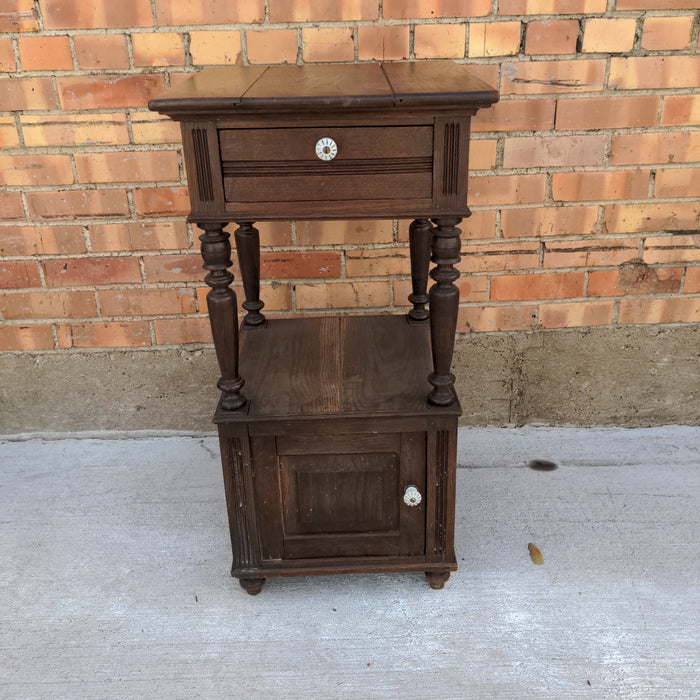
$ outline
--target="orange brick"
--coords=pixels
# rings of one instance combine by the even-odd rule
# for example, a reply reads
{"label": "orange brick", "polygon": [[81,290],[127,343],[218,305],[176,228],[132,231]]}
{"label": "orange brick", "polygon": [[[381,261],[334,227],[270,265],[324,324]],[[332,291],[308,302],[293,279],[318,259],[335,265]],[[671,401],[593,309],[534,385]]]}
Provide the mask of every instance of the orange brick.
{"label": "orange brick", "polygon": [[0,103],[6,111],[41,110],[58,108],[51,77],[20,78],[14,77],[10,79],[0,80]]}
{"label": "orange brick", "polygon": [[700,160],[700,132],[671,132],[613,135],[609,161],[612,165],[631,165],[653,163],[673,163],[692,162]]}
{"label": "orange brick", "polygon": [[631,51],[634,43],[636,28],[636,18],[592,18],[586,20],[585,24],[582,48],[583,53],[619,53]]}
{"label": "orange brick", "polygon": [[269,0],[269,17],[271,22],[297,22],[374,20],[378,18],[378,0],[315,0],[311,2],[300,2],[296,0]]}
{"label": "orange brick", "polygon": [[615,199],[630,199],[645,198],[648,192],[649,176],[649,171],[633,170],[635,171],[618,171],[575,173],[555,173],[552,177],[552,195],[554,200],[565,201],[577,201]]}
{"label": "orange brick", "polygon": [[497,150],[497,140],[483,140],[471,139],[469,146],[469,166],[472,171],[477,170],[490,170],[495,167]]}
{"label": "orange brick", "polygon": [[618,324],[696,323],[700,321],[700,297],[678,297],[665,299],[645,299],[621,300],[618,318]]}
{"label": "orange brick", "polygon": [[192,318],[157,319],[153,321],[156,343],[160,345],[179,345],[189,343],[212,343],[212,338],[211,331],[209,322],[207,318],[197,317]]}
{"label": "orange brick", "polygon": [[57,226],[40,226],[6,227],[1,229],[0,238],[0,255],[68,254],[72,255],[86,252],[85,242],[82,234],[84,229],[80,226],[68,225],[61,225]]}
{"label": "orange brick", "polygon": [[213,0],[185,2],[175,2],[171,0],[155,0],[156,14],[159,25],[200,25],[261,22],[265,15],[265,0],[237,0],[233,2],[226,0]]}
{"label": "orange brick", "polygon": [[160,32],[156,33],[133,33],[132,38],[134,66],[156,66],[185,65],[184,41],[181,34],[173,32]]}
{"label": "orange brick", "polygon": [[580,327],[601,326],[611,324],[612,316],[615,302],[611,301],[598,302],[565,303],[553,304],[541,304],[539,311],[539,325],[545,328]]}
{"label": "orange brick", "polygon": [[39,36],[35,37],[19,37],[18,45],[23,71],[48,70],[73,70],[73,61],[67,36]]}
{"label": "orange brick", "polygon": [[607,0],[499,0],[498,12],[502,15],[578,14],[597,14],[606,12]]}
{"label": "orange brick", "polygon": [[506,140],[503,161],[503,168],[540,167],[555,167],[559,166],[576,167],[587,165],[602,165],[605,157],[605,145],[606,137],[602,134],[590,135],[559,136],[549,137],[513,137]]}
{"label": "orange brick", "polygon": [[358,31],[358,60],[400,60],[409,58],[409,26],[359,26]]}
{"label": "orange brick", "polygon": [[41,281],[38,270],[36,261],[0,261],[0,288],[5,289],[35,287],[41,286]]}
{"label": "orange brick", "polygon": [[0,155],[0,185],[12,186],[35,185],[49,185],[72,184],[73,180],[72,168],[69,155],[27,155],[5,156]]}
{"label": "orange brick", "polygon": [[129,60],[125,35],[77,35],[73,38],[78,65],[82,70],[103,69],[124,69],[129,68]]}
{"label": "orange brick", "polygon": [[559,99],[557,109],[556,128],[564,130],[620,128],[653,126],[656,124],[660,97],[650,96],[619,97],[607,98]]}
{"label": "orange brick", "polygon": [[[260,290],[260,298],[265,304],[265,312],[272,311],[291,310],[291,294],[290,285],[274,282],[270,284],[262,284]],[[206,297],[210,290],[209,287],[201,287],[196,290],[197,294],[198,304],[200,311],[207,311],[207,304]],[[239,300],[244,299],[244,292],[241,284],[238,282],[232,285],[236,293]]]}
{"label": "orange brick", "polygon": [[[486,301],[487,297],[487,275],[469,275],[460,277],[455,283],[460,291],[460,302],[477,302]],[[412,291],[412,285],[410,280],[396,280],[393,282],[394,296],[394,304],[399,307],[404,306],[410,306],[408,300],[408,296]]]}
{"label": "orange brick", "polygon": [[550,130],[554,127],[555,99],[527,99],[525,100],[507,100],[497,103],[488,109],[480,110],[472,121],[472,132],[487,131],[533,131]]}
{"label": "orange brick", "polygon": [[473,211],[471,216],[460,224],[462,231],[461,238],[465,240],[488,239],[494,238],[495,234],[495,216],[496,212],[492,210],[477,211]]}
{"label": "orange brick", "polygon": [[678,125],[700,125],[700,95],[674,95],[664,97],[661,120],[660,124],[663,126]]}
{"label": "orange brick", "polygon": [[404,248],[390,248],[388,249],[365,249],[347,250],[346,255],[346,273],[347,277],[364,276],[374,276],[403,275],[410,274],[410,260],[409,251]]}
{"label": "orange brick", "polygon": [[320,28],[304,27],[302,31],[303,55],[306,62],[325,62],[354,61],[354,51],[353,30],[345,27],[331,28]]}
{"label": "orange brick", "polygon": [[128,204],[125,190],[75,190],[72,191],[31,192],[27,194],[30,213],[35,217],[42,219],[60,219],[91,218],[99,216],[115,216],[128,214]]}
{"label": "orange brick", "polygon": [[684,9],[697,9],[697,0],[617,0],[617,10],[661,10]]}
{"label": "orange brick", "polygon": [[496,64],[475,63],[473,64],[464,64],[471,74],[490,85],[494,86],[498,84],[499,80],[499,66]]}
{"label": "orange brick", "polygon": [[403,18],[407,19],[455,17],[484,16],[490,13],[491,7],[491,0],[472,0],[466,4],[463,0],[384,0],[383,7],[383,17],[387,19]]}
{"label": "orange brick", "polygon": [[613,296],[651,294],[674,294],[679,292],[680,288],[682,268],[652,268],[639,261],[633,261],[616,270],[593,271],[588,274],[587,296]]}
{"label": "orange brick", "polygon": [[605,230],[609,232],[668,231],[694,229],[698,227],[698,220],[700,213],[700,204],[691,201],[671,203],[639,203],[626,205],[620,204],[605,207],[604,222]]}
{"label": "orange brick", "polygon": [[145,280],[150,283],[167,282],[190,282],[202,280],[205,274],[200,256],[196,254],[175,254],[173,255],[162,255],[144,256],[143,260],[145,271]]}
{"label": "orange brick", "polygon": [[299,245],[325,245],[348,244],[391,243],[393,234],[392,222],[388,220],[340,220],[336,221],[304,221],[296,223],[297,241]]}
{"label": "orange brick", "polygon": [[521,30],[521,23],[517,21],[470,23],[469,28],[469,38],[468,57],[502,56],[515,55],[520,52]]}
{"label": "orange brick", "polygon": [[46,291],[42,292],[16,293],[0,296],[0,310],[6,319],[71,318],[83,318],[97,315],[97,308],[93,292],[80,292]]}
{"label": "orange brick", "polygon": [[700,169],[695,168],[671,169],[662,169],[657,171],[655,182],[654,193],[656,197],[689,197],[700,198]]}
{"label": "orange brick", "polygon": [[457,328],[458,332],[492,332],[525,330],[533,327],[536,317],[537,307],[533,305],[519,305],[514,306],[480,307],[467,307],[459,309]]}
{"label": "orange brick", "polygon": [[137,144],[180,143],[182,138],[179,124],[170,119],[154,113],[146,112],[131,113],[131,122],[132,126],[133,142]]}
{"label": "orange brick", "polygon": [[143,107],[149,99],[165,89],[164,78],[162,74],[143,74],[141,75],[116,75],[94,76],[64,76],[56,78],[62,108],[67,110],[98,109],[106,109],[120,107]]}
{"label": "orange brick", "polygon": [[76,146],[104,144],[111,145],[128,144],[129,138],[125,115],[120,113],[104,114],[79,114],[63,115],[59,114],[43,115],[21,115],[21,121],[25,144],[30,147],[57,146]]}
{"label": "orange brick", "polygon": [[98,294],[102,316],[130,316],[171,315],[195,312],[195,290],[191,288],[168,288],[166,289],[119,289],[101,290]]}
{"label": "orange brick", "polygon": [[599,91],[603,88],[606,59],[591,59],[589,60],[566,60],[505,63],[502,68],[503,76],[501,94],[531,94],[585,92]]}
{"label": "orange brick", "polygon": [[389,306],[390,300],[390,287],[387,281],[376,281],[366,282],[359,281],[322,284],[296,284],[296,304],[298,309],[327,309],[381,307]]}
{"label": "orange brick", "polygon": [[119,322],[100,322],[80,324],[70,324],[67,328],[67,335],[69,347],[139,347],[151,345],[148,321],[121,321]]}
{"label": "orange brick", "polygon": [[0,189],[0,219],[7,220],[24,218],[24,209],[20,193],[18,192],[2,192]]}
{"label": "orange brick", "polygon": [[186,187],[154,187],[150,188],[133,189],[133,195],[135,208],[138,216],[159,216],[164,215],[181,216],[189,214],[190,208],[190,203]]}
{"label": "orange brick", "polygon": [[646,50],[681,50],[689,48],[693,16],[661,17],[646,17],[644,21],[642,39],[642,48]]}
{"label": "orange brick", "polygon": [[0,14],[0,32],[31,32],[38,31],[39,28],[34,4],[34,0],[5,0],[2,4],[2,11]]}
{"label": "orange brick", "polygon": [[700,266],[696,267],[687,267],[686,272],[683,292],[687,294],[696,293],[700,293]]}
{"label": "orange brick", "polygon": [[265,30],[259,31],[247,30],[246,35],[247,53],[249,62],[255,64],[296,63],[298,49],[297,30]]}
{"label": "orange brick", "polygon": [[526,53],[534,55],[575,53],[579,24],[577,20],[534,20],[527,23],[525,47]]}
{"label": "orange brick", "polygon": [[42,326],[36,325],[29,326],[0,326],[0,350],[5,351],[39,350],[44,349],[54,349],[54,342],[51,327],[47,325]]}
{"label": "orange brick", "polygon": [[692,235],[682,235],[651,237],[645,240],[643,256],[644,262],[649,264],[660,263],[664,264],[671,263],[677,263],[700,262],[700,233]]}
{"label": "orange brick", "polygon": [[319,278],[338,277],[340,273],[340,257],[338,253],[331,251],[283,252],[264,251],[261,255],[261,275],[263,279]]}
{"label": "orange brick", "polygon": [[53,287],[76,286],[88,286],[108,284],[131,283],[141,283],[141,277],[138,259],[131,257],[94,257],[90,258],[71,258],[44,260],[43,267],[47,285]]}
{"label": "orange brick", "polygon": [[143,250],[178,249],[189,247],[185,222],[153,222],[149,221],[120,224],[98,224],[89,226],[89,233],[93,251],[100,252]]}
{"label": "orange brick", "polygon": [[131,151],[129,152],[90,153],[81,153],[74,156],[79,181],[87,183],[106,182],[125,182],[170,181],[180,179],[179,166],[176,151],[151,151],[141,152]]}
{"label": "orange brick", "polygon": [[697,87],[697,77],[700,72],[700,56],[677,56],[650,56],[610,59],[609,87],[616,89],[690,88]]}
{"label": "orange brick", "polygon": [[490,293],[492,301],[514,301],[536,299],[574,298],[583,296],[584,272],[565,272],[563,273],[550,273],[494,276],[491,281],[491,288]]}
{"label": "orange brick", "polygon": [[243,64],[240,31],[218,31],[190,31],[190,51],[194,65],[208,65]]}
{"label": "orange brick", "polygon": [[42,0],[41,6],[45,29],[54,29],[77,28],[85,29],[94,28],[137,27],[152,26],[153,19],[149,0],[128,0],[130,2],[116,3],[111,0],[93,0],[86,2],[79,0]]}
{"label": "orange brick", "polygon": [[[288,246],[292,244],[291,230],[289,222],[282,221],[276,222],[264,222],[256,223],[255,227],[259,230],[261,246]],[[230,225],[227,229],[231,234],[238,228],[234,225]],[[235,241],[232,235],[232,244],[235,248]]]}
{"label": "orange brick", "polygon": [[465,54],[465,24],[431,24],[429,25],[416,25],[414,29],[414,49],[416,58],[462,58]]}
{"label": "orange brick", "polygon": [[504,243],[485,245],[467,245],[462,248],[462,258],[459,268],[464,272],[472,273],[530,269],[537,269],[539,262],[539,247],[537,243],[518,243],[509,242]]}
{"label": "orange brick", "polygon": [[4,39],[0,39],[0,72],[14,72],[16,69],[16,63],[11,39],[6,38]]}
{"label": "orange brick", "polygon": [[611,239],[588,241],[558,241],[544,244],[544,255],[543,264],[544,268],[583,267],[608,266],[622,264],[637,258],[639,249],[639,240],[635,238],[629,239]]}
{"label": "orange brick", "polygon": [[516,204],[530,202],[538,202],[544,199],[545,193],[546,175],[520,175],[502,176],[470,177],[469,184],[469,200],[471,204],[483,206],[498,204]]}
{"label": "orange brick", "polygon": [[10,117],[0,117],[0,148],[11,148],[19,146],[19,139],[17,130],[14,119]]}

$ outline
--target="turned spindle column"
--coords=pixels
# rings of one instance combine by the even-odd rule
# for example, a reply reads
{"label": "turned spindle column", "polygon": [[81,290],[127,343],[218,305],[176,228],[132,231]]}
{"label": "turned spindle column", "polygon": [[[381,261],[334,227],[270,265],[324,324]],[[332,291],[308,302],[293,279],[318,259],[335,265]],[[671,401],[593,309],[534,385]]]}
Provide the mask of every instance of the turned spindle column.
{"label": "turned spindle column", "polygon": [[407,299],[413,304],[413,308],[409,311],[408,315],[411,320],[419,322],[427,321],[429,317],[429,312],[426,306],[429,300],[427,288],[432,231],[432,225],[428,219],[416,219],[409,225],[410,256],[411,266],[412,292]]}
{"label": "turned spindle column", "polygon": [[234,232],[237,252],[246,301],[241,304],[247,312],[243,322],[245,326],[261,326],[265,321],[265,316],[259,312],[265,305],[259,298],[260,284],[260,256],[259,231],[253,226],[253,222],[237,222],[239,227]]}
{"label": "turned spindle column", "polygon": [[462,218],[433,218],[434,227],[432,235],[431,260],[437,266],[431,270],[430,275],[435,282],[429,291],[432,356],[434,372],[429,375],[428,380],[434,387],[427,399],[435,405],[450,405],[455,399],[454,386],[455,376],[450,372],[456,331],[459,299],[459,291],[454,282],[461,275],[454,266],[460,261],[461,231],[457,226]]}
{"label": "turned spindle column", "polygon": [[206,297],[210,321],[221,377],[217,384],[222,393],[221,406],[228,410],[235,410],[244,405],[246,400],[240,391],[245,382],[239,375],[238,363],[239,357],[239,349],[237,303],[236,295],[230,286],[233,280],[233,274],[227,269],[232,265],[231,258],[230,234],[223,230],[225,223],[202,223],[197,226],[205,232],[200,236],[203,267],[210,272],[205,277],[206,284],[212,288]]}

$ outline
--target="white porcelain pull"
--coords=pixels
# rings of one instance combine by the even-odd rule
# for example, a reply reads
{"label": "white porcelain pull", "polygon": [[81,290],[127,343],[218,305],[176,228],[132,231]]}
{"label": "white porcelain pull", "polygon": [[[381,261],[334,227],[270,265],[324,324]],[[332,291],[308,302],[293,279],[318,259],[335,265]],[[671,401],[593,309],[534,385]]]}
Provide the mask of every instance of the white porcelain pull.
{"label": "white porcelain pull", "polygon": [[324,161],[330,161],[337,155],[338,149],[336,142],[332,138],[324,137],[317,141],[315,148],[315,152],[318,158]]}
{"label": "white porcelain pull", "polygon": [[422,497],[420,492],[415,485],[410,485],[406,487],[404,494],[403,500],[406,505],[410,507],[418,506],[422,501]]}

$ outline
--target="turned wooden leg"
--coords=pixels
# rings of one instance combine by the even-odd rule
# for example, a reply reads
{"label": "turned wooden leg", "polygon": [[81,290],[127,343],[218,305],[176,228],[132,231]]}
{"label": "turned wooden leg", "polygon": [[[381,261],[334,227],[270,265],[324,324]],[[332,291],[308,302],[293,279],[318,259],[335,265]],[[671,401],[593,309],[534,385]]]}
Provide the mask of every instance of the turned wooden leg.
{"label": "turned wooden leg", "polygon": [[239,375],[238,363],[239,353],[237,302],[235,292],[229,287],[234,278],[228,269],[232,265],[231,258],[230,234],[223,230],[225,223],[197,224],[204,232],[200,237],[204,268],[209,271],[204,280],[211,288],[207,296],[207,304],[217,357],[222,376],[217,384],[222,393],[221,406],[228,410],[235,410],[244,405],[246,400],[240,391],[245,382]]}
{"label": "turned wooden leg", "polygon": [[428,396],[428,400],[435,405],[450,405],[455,399],[454,386],[455,376],[450,372],[455,339],[459,299],[459,291],[454,282],[459,276],[459,272],[454,266],[460,261],[461,231],[457,226],[462,218],[433,218],[434,227],[431,246],[432,254],[431,259],[437,266],[430,271],[430,276],[435,282],[429,292],[432,354],[434,372],[427,378],[434,388]]}
{"label": "turned wooden leg", "polygon": [[241,305],[247,312],[243,322],[246,326],[258,326],[264,323],[265,317],[259,312],[265,304],[259,299],[260,283],[260,256],[259,231],[253,226],[253,222],[237,222],[239,227],[234,233],[235,237],[236,247],[246,300]]}
{"label": "turned wooden leg", "polygon": [[252,579],[241,578],[239,581],[241,587],[244,588],[249,595],[257,595],[261,590],[266,580],[265,578],[258,578]]}
{"label": "turned wooden leg", "polygon": [[432,233],[432,225],[428,219],[415,219],[409,227],[410,252],[412,287],[412,292],[407,299],[414,305],[408,314],[410,319],[417,322],[426,321],[429,317],[429,312],[426,306],[429,300],[427,290],[428,274]]}
{"label": "turned wooden leg", "polygon": [[438,571],[426,572],[425,576],[429,583],[431,588],[436,590],[442,589],[450,576],[450,572],[446,570],[442,571]]}

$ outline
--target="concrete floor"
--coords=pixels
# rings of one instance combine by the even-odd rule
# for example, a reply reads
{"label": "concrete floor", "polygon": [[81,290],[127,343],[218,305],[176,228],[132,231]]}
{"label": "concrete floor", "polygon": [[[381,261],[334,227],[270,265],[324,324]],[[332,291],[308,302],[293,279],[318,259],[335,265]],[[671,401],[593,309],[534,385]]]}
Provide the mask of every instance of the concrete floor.
{"label": "concrete floor", "polygon": [[[230,553],[217,444],[213,436],[4,441],[0,445],[0,698],[538,698],[699,698],[698,512],[700,428],[672,427],[646,429],[462,429],[460,436],[456,539],[460,569],[441,591],[432,591],[419,574],[397,574],[268,580],[260,596],[250,598],[228,575]],[[532,459],[551,459],[560,465],[554,472],[533,471],[525,466]],[[541,548],[545,565],[534,566],[527,550],[529,541]]]}

